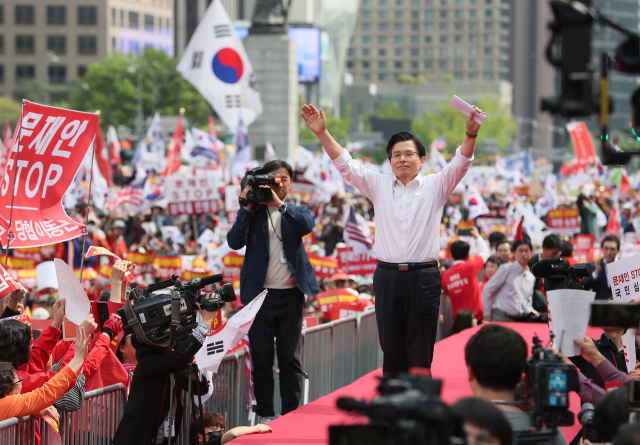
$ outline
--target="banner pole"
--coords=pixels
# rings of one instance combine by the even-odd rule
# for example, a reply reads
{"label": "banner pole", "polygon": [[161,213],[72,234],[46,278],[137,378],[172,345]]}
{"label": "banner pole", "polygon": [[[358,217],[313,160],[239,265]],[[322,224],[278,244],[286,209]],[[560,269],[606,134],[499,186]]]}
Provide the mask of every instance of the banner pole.
{"label": "banner pole", "polygon": [[[88,207],[84,209],[85,213],[85,228],[83,236],[82,245],[80,250],[81,252],[81,263],[80,278],[80,282],[82,285],[83,271],[84,267],[85,253],[84,249],[86,244],[86,239],[88,231],[87,227],[88,225],[88,214],[91,208],[92,202],[92,192],[93,172],[95,153],[95,136],[94,139],[90,168],[89,196]],[[99,110],[95,113],[100,114]],[[99,119],[97,125],[100,125]],[[97,130],[96,135],[97,137]]]}
{"label": "banner pole", "polygon": [[[12,221],[14,202],[17,172],[18,170],[17,165],[20,153],[20,142],[22,134],[22,127],[24,112],[24,98],[21,103],[20,127],[18,137],[16,142],[17,148],[16,161],[13,180],[13,186],[11,189],[11,199],[10,216],[7,237],[7,243],[5,251],[5,265],[4,263],[5,270],[7,270],[10,242],[13,236],[12,227]],[[4,312],[4,298],[0,302],[0,313]],[[11,157],[11,150],[8,158],[7,165]],[[13,147],[9,147],[10,151]]]}

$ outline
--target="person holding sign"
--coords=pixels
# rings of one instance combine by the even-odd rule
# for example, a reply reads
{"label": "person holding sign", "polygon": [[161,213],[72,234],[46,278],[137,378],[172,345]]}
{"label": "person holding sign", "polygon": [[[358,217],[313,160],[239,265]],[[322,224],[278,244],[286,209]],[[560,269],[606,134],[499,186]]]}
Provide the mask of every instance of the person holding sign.
{"label": "person holding sign", "polygon": [[444,203],[473,163],[475,143],[480,125],[473,120],[474,114],[483,112],[475,106],[466,119],[466,132],[462,144],[449,164],[438,174],[424,176],[419,173],[426,159],[426,150],[421,140],[409,132],[401,132],[392,136],[387,145],[387,154],[394,175],[381,174],[366,168],[337,143],[327,130],[327,123],[324,113],[311,105],[303,105],[301,115],[310,129],[316,136],[340,173],[374,204],[376,219],[375,254],[378,260],[373,282],[379,338],[384,355],[383,373],[407,372],[410,367],[431,368],[439,314],[441,278],[437,263],[440,248],[439,233]]}

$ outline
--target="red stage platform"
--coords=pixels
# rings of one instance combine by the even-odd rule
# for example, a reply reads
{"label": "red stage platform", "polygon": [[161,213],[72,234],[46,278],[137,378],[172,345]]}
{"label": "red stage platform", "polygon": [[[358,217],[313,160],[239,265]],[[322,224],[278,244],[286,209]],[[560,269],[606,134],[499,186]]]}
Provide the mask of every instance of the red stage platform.
{"label": "red stage platform", "polygon": [[[382,375],[380,368],[364,376],[353,383],[273,421],[269,424],[274,433],[246,436],[235,440],[233,444],[262,444],[267,445],[290,444],[329,444],[328,427],[334,425],[362,423],[362,417],[351,415],[336,408],[336,400],[341,397],[352,397],[362,399],[370,399],[376,396],[377,377]],[[468,340],[479,328],[473,328],[436,343],[432,371],[434,378],[443,379],[442,399],[449,404],[453,404],[460,398],[472,396],[468,381],[468,376],[464,358],[464,348]],[[519,332],[531,346],[534,334],[539,336],[545,346],[549,340],[548,329],[545,324],[511,323],[503,323]],[[573,427],[562,428],[568,442],[576,435],[581,427],[577,421]],[[581,410],[578,395],[573,392],[570,399],[570,408],[575,414]],[[587,334],[598,339],[603,331],[589,327]]]}

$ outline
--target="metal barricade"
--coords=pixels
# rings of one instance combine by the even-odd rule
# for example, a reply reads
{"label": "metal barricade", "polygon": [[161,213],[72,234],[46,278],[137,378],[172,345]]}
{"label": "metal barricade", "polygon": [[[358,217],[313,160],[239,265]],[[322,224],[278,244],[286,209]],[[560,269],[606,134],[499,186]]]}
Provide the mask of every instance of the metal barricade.
{"label": "metal barricade", "polygon": [[378,361],[380,346],[377,329],[376,314],[374,310],[369,310],[357,315],[357,369],[356,378],[359,378],[381,366]]}
{"label": "metal barricade", "polygon": [[204,404],[204,410],[207,412],[218,412],[225,418],[227,429],[239,426],[247,425],[249,415],[248,400],[248,380],[245,372],[246,360],[246,351],[241,351],[231,355],[225,356],[222,361],[217,373],[212,376],[213,391],[212,395]]}
{"label": "metal barricade", "polygon": [[331,323],[332,333],[332,392],[355,381],[356,379],[358,354],[357,347],[357,316],[352,316],[337,320]]}
{"label": "metal barricade", "polygon": [[85,393],[84,401],[80,410],[70,413],[61,412],[60,421],[60,431],[63,445],[82,445],[86,444],[99,445],[109,445],[124,413],[126,402],[126,390],[124,385],[120,383]]}
{"label": "metal barricade", "polygon": [[310,328],[302,332],[302,341],[301,362],[303,370],[306,371],[309,377],[309,403],[332,392],[332,378],[333,368],[332,357],[333,353],[332,334],[332,328],[331,323]]}
{"label": "metal barricade", "polygon": [[5,444],[36,445],[36,426],[39,420],[31,416],[25,416],[27,417],[17,418],[15,417],[0,421],[0,444]]}

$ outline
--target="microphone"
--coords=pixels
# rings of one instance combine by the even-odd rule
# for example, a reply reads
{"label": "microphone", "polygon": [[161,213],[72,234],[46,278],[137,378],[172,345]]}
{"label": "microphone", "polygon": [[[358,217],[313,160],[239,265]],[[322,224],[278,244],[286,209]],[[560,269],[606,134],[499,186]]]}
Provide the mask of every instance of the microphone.
{"label": "microphone", "polygon": [[223,280],[223,275],[219,274],[209,276],[201,279],[200,285],[203,287],[212,284],[219,282]]}

